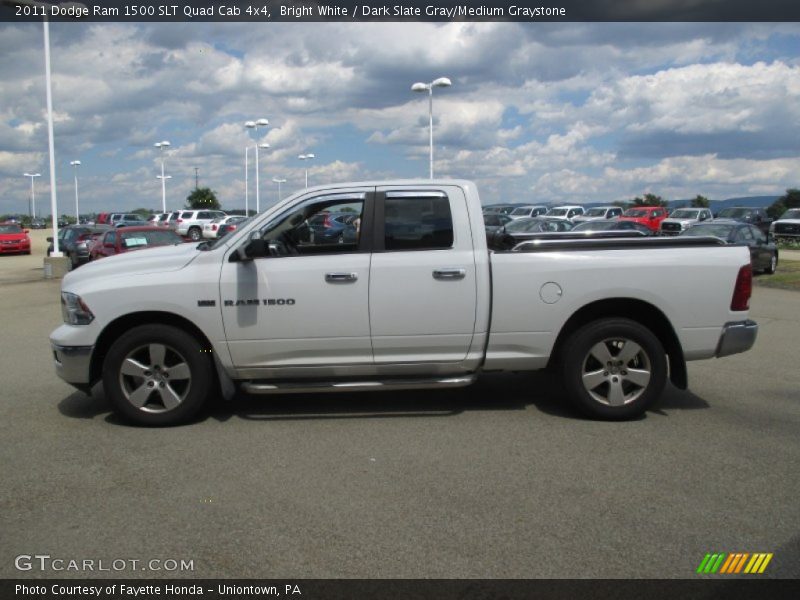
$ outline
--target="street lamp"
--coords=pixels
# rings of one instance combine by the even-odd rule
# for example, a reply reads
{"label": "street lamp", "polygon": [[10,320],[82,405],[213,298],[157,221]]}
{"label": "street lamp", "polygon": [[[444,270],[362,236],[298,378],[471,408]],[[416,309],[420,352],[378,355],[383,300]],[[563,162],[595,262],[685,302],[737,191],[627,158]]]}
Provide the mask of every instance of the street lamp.
{"label": "street lamp", "polygon": [[80,224],[79,209],[79,195],[78,188],[77,167],[82,164],[80,160],[75,160],[70,162],[70,165],[74,167],[74,178],[75,198],[76,224]]}
{"label": "street lamp", "polygon": [[249,212],[248,183],[248,160],[249,146],[246,146],[245,149],[245,215],[249,217]]}
{"label": "street lamp", "polygon": [[281,194],[281,184],[286,182],[286,179],[274,177],[273,176],[272,181],[278,184],[278,201],[279,203],[282,199]]}
{"label": "street lamp", "polygon": [[171,178],[171,176],[165,176],[164,150],[171,145],[169,141],[165,140],[154,144],[154,147],[159,148],[161,159],[161,176],[157,176],[157,178],[161,179],[162,185],[162,213],[166,213],[166,186],[165,188],[166,179]]}
{"label": "street lamp", "polygon": [[418,82],[412,85],[411,90],[415,92],[428,92],[429,98],[429,141],[430,163],[429,171],[431,180],[434,176],[433,139],[433,110],[432,106],[433,90],[434,87],[448,87],[452,85],[450,79],[445,77],[441,77],[429,83],[424,83]]}
{"label": "street lamp", "polygon": [[[304,161],[306,160],[310,160],[315,158],[315,154],[311,153],[306,153],[308,154],[302,154],[298,155],[299,159]],[[306,165],[305,170],[305,184],[306,190],[308,187],[308,168]]]}
{"label": "street lamp", "polygon": [[40,173],[29,174],[31,173],[24,173],[24,176],[32,178],[31,179],[31,215],[34,220],[36,218],[35,201],[34,178],[42,176]]}
{"label": "street lamp", "polygon": [[[259,159],[259,155],[258,150],[259,146],[257,143],[256,148],[255,160],[256,166],[255,170],[256,178],[256,213],[258,214],[260,207],[259,173],[258,163]],[[247,121],[244,126],[248,129],[255,129],[257,139],[257,135],[258,127],[265,127],[269,125],[268,119],[264,118],[254,121]]]}

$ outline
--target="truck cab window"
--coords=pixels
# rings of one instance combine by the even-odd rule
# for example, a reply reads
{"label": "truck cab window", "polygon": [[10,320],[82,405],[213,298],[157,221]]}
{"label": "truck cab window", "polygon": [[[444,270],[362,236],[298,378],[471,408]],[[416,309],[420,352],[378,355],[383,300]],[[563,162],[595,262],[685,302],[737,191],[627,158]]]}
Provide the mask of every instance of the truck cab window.
{"label": "truck cab window", "polygon": [[385,250],[393,251],[444,249],[451,248],[454,242],[452,217],[448,198],[444,196],[426,197],[400,197],[394,198],[390,196],[385,199],[385,227],[384,238]]}
{"label": "truck cab window", "polygon": [[261,237],[269,243],[270,253],[274,256],[290,256],[312,254],[354,252],[358,251],[364,208],[364,198],[362,194],[345,197],[338,195],[312,198],[270,221],[260,232]]}

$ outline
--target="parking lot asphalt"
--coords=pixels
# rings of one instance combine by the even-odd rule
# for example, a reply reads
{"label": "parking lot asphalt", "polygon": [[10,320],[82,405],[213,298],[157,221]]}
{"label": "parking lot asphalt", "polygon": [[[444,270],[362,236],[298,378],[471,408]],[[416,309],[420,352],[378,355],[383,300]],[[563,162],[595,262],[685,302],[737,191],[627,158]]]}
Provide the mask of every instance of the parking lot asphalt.
{"label": "parking lot asphalt", "polygon": [[[706,552],[774,552],[774,557],[763,577],[800,577],[800,372],[797,368],[797,341],[800,337],[800,297],[794,292],[756,287],[751,313],[761,326],[755,349],[742,355],[690,364],[690,392],[668,388],[660,406],[636,422],[608,423],[581,420],[563,407],[561,388],[545,374],[482,377],[474,387],[451,391],[287,396],[264,399],[239,395],[229,404],[219,402],[192,425],[167,429],[130,427],[111,414],[99,388],[90,398],[55,377],[47,336],[61,322],[57,280],[0,285],[0,310],[3,317],[3,359],[0,363],[0,441],[3,459],[0,463],[0,577],[200,577],[371,578],[410,577],[462,578],[629,577],[692,578]],[[193,560],[194,571],[18,572],[13,565],[16,555],[46,554],[67,560],[164,559]],[[0,257],[3,269],[14,270],[6,260],[26,261],[27,257]]]}

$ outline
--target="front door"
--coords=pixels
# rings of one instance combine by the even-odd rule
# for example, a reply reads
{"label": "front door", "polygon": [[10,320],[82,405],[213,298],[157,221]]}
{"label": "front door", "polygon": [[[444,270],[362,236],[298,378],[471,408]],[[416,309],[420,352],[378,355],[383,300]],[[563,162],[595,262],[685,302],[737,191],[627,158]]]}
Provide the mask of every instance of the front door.
{"label": "front door", "polygon": [[271,377],[332,376],[336,366],[372,364],[368,303],[370,251],[371,236],[360,234],[371,222],[372,188],[354,188],[313,194],[275,215],[250,235],[263,238],[269,245],[271,257],[230,262],[230,256],[248,241],[244,239],[226,255],[220,279],[221,306],[225,331],[234,365],[244,377]]}

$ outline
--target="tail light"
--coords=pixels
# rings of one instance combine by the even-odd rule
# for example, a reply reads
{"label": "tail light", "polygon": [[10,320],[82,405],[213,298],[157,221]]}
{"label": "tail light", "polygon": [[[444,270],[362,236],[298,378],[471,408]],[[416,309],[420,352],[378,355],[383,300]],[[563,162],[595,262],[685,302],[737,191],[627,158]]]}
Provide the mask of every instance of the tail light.
{"label": "tail light", "polygon": [[745,311],[749,309],[749,301],[752,291],[752,266],[748,264],[740,268],[734,288],[730,309],[732,311]]}
{"label": "tail light", "polygon": [[216,224],[213,224],[212,227],[212,231],[216,231],[218,227]]}

